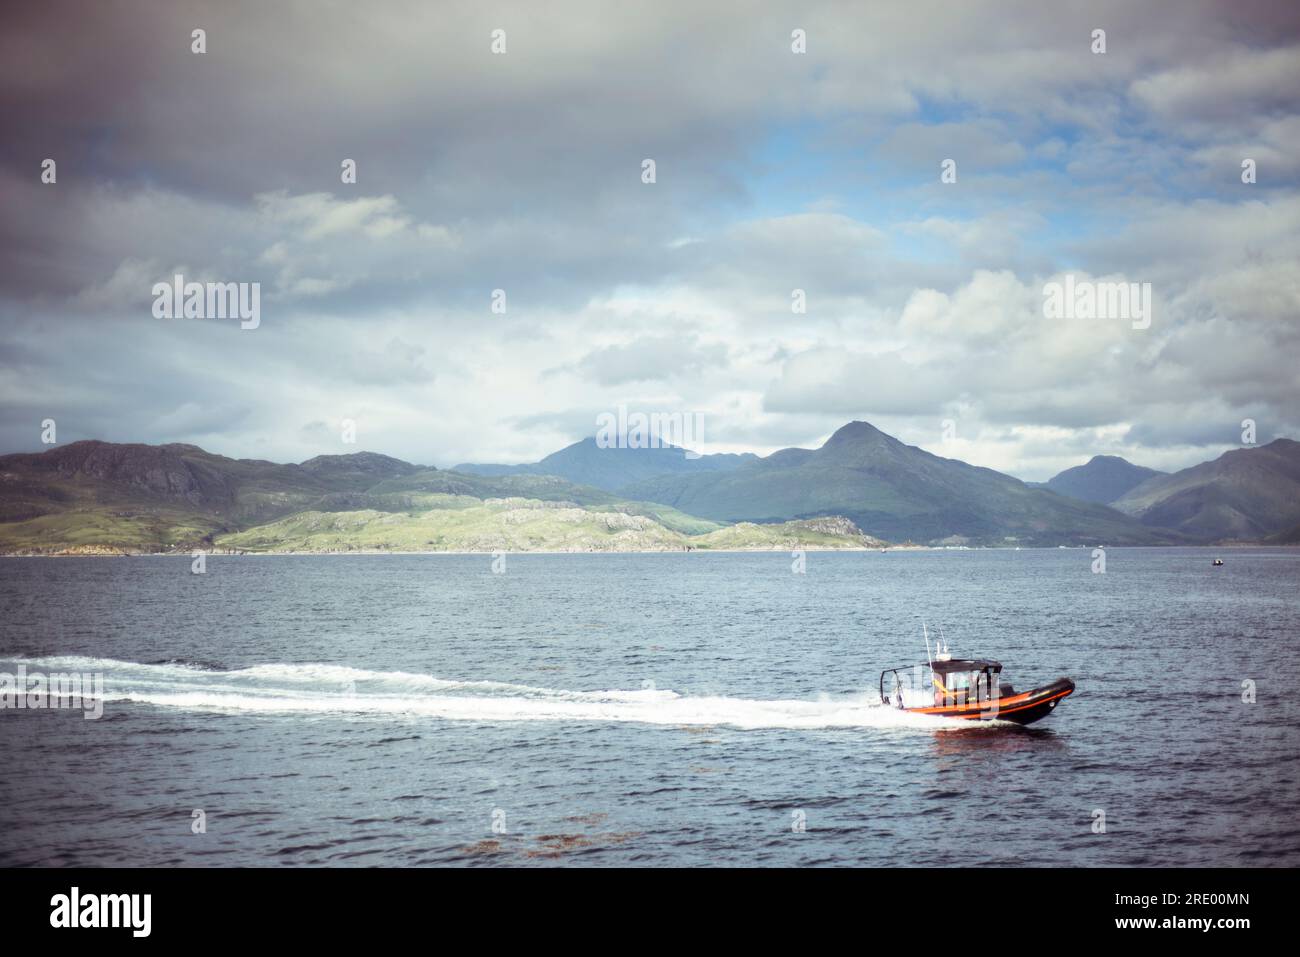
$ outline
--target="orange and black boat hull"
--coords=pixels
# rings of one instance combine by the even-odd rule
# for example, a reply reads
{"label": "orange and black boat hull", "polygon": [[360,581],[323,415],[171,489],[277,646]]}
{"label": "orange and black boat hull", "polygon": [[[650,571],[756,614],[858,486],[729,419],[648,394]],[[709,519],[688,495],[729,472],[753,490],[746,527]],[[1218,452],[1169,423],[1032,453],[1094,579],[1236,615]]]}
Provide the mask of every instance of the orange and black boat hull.
{"label": "orange and black boat hull", "polygon": [[1060,678],[1050,684],[1030,691],[1002,697],[995,702],[985,701],[977,703],[937,706],[907,709],[911,712],[967,720],[1004,721],[1027,725],[1050,714],[1061,700],[1073,693],[1075,685],[1071,679]]}

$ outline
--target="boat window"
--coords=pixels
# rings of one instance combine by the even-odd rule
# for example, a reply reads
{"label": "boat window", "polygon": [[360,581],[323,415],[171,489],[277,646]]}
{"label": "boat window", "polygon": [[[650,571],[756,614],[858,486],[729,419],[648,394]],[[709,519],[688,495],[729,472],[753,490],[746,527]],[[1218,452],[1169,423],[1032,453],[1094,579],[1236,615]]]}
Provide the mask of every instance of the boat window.
{"label": "boat window", "polygon": [[969,697],[970,679],[970,674],[966,672],[953,672],[948,676],[949,680],[948,686],[953,698],[953,703],[959,705],[967,703]]}

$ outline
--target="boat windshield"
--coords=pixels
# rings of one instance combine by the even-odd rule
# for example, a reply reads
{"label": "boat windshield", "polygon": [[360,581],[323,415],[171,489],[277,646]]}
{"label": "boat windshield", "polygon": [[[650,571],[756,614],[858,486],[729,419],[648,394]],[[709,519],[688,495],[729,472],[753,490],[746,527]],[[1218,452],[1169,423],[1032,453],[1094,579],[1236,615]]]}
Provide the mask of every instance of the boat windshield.
{"label": "boat windshield", "polygon": [[882,703],[902,708],[915,708],[933,706],[933,700],[929,670],[925,665],[918,665],[911,668],[902,668],[887,672],[882,677]]}

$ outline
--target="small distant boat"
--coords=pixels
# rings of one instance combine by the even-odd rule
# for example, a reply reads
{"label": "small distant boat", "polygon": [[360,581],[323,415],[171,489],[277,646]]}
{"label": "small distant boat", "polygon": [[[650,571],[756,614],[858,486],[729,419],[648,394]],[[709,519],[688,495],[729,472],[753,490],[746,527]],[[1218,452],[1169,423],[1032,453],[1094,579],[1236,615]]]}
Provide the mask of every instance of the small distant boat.
{"label": "small distant boat", "polygon": [[[1002,663],[986,659],[954,659],[949,652],[946,641],[942,641],[934,657],[923,664],[886,670],[881,673],[880,688],[882,704],[914,713],[971,720],[1004,721],[1027,725],[1050,714],[1062,700],[1074,692],[1075,684],[1071,679],[1063,677],[1043,686],[1024,692],[1016,692],[1010,684],[1001,682]],[[921,687],[911,687],[908,678],[918,677]],[[890,690],[886,692],[886,680],[891,675],[893,680]],[[929,682],[923,680],[926,669],[929,673]],[[927,632],[926,639],[928,654],[929,644]]]}
{"label": "small distant boat", "polygon": [[1223,566],[1225,562],[1221,559],[1215,558],[1212,564],[1215,566]]}

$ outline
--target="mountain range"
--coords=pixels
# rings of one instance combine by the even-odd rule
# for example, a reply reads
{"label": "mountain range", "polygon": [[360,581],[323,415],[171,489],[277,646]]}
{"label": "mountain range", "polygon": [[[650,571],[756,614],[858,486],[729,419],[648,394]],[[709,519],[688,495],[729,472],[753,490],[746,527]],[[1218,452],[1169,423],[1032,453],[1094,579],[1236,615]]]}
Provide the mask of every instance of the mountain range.
{"label": "mountain range", "polygon": [[299,464],[230,459],[184,443],[156,446],[83,441],[41,452],[0,456],[0,554],[113,554],[205,549],[248,551],[575,551],[880,547],[883,543],[838,516],[778,523],[725,525],[690,516],[664,505],[627,501],[612,493],[547,475],[484,476],[440,470],[369,452],[320,456]]}
{"label": "mountain range", "polygon": [[1231,450],[1216,459],[1170,474],[1136,466],[1117,456],[1094,456],[1087,464],[1063,471],[1041,486],[1080,499],[1103,503],[1136,518],[1149,527],[1173,530],[1201,542],[1232,541],[1261,541],[1278,545],[1300,542],[1300,444],[1290,439],[1278,439],[1260,448]]}
{"label": "mountain range", "polygon": [[607,490],[629,499],[664,503],[690,514],[720,522],[745,521],[764,522],[829,514],[843,515],[874,534],[897,541],[1051,544],[1107,541],[1119,544],[1279,540],[1300,522],[1300,483],[1296,483],[1297,443],[1282,438],[1260,448],[1233,450],[1219,459],[1171,474],[1133,464],[1116,455],[1098,455],[1041,483],[1023,483],[1005,474],[934,455],[904,444],[864,422],[852,422],[837,431],[820,449],[788,448],[766,456],[703,456],[692,461],[679,449],[630,450],[600,449],[588,438],[535,463],[520,466],[460,465],[456,471],[548,473]]}
{"label": "mountain range", "polygon": [[635,482],[620,490],[626,496],[660,502],[701,517],[724,522],[745,521],[764,522],[826,514],[840,514],[885,539],[956,544],[1161,544],[1180,539],[1149,528],[1103,505],[1081,501],[1031,487],[1011,476],[910,447],[864,422],[852,422],[835,432],[819,450],[790,448],[726,471],[666,476]]}
{"label": "mountain range", "polygon": [[907,445],[863,421],[842,426],[818,449],[789,448],[761,457],[752,454],[687,456],[682,449],[603,449],[590,438],[523,467],[469,464],[441,470],[370,452],[318,456],[298,464],[227,458],[184,443],[158,446],[82,441],[40,452],[0,456],[0,553],[161,551],[197,547],[249,550],[606,550],[698,548],[877,547],[884,542],[953,545],[1114,545],[1266,541],[1283,544],[1300,540],[1300,443],[1284,438],[1167,475],[1112,456],[1097,456],[1039,486]]}

